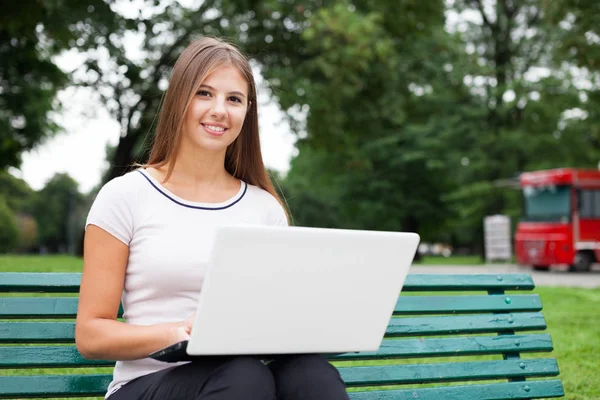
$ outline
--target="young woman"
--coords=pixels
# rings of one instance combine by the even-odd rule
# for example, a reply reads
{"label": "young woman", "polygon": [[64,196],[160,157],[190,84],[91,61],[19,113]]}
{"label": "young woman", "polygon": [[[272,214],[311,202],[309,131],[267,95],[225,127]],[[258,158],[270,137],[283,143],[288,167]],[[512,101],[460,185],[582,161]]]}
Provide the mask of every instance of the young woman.
{"label": "young woman", "polygon": [[[245,400],[348,399],[343,382],[337,370],[319,355],[286,356],[268,364],[251,357],[207,357],[201,361],[171,364],[147,358],[150,353],[189,337],[196,303],[200,290],[215,229],[220,225],[249,224],[288,225],[287,214],[265,171],[260,150],[255,82],[248,61],[236,47],[217,39],[203,38],[189,45],[176,62],[160,114],[154,143],[147,164],[107,183],[100,191],[88,215],[84,249],[84,265],[76,327],[77,350],[86,358],[118,360],[106,397],[112,400],[160,399]],[[122,301],[125,322],[117,321],[117,312]]]}

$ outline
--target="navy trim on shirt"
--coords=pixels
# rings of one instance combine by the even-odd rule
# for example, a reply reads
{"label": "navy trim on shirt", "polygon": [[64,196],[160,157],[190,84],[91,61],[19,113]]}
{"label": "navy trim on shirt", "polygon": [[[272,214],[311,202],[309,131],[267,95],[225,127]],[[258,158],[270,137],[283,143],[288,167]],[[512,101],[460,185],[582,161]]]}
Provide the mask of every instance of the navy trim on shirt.
{"label": "navy trim on shirt", "polygon": [[208,207],[196,206],[183,203],[173,198],[166,193],[162,190],[147,176],[140,170],[137,170],[157,191],[166,197],[170,200],[179,205],[189,208],[205,210],[221,210],[229,208],[237,203],[243,198],[246,193],[248,184],[242,181],[244,188],[242,193],[239,198],[230,204],[220,207]]}

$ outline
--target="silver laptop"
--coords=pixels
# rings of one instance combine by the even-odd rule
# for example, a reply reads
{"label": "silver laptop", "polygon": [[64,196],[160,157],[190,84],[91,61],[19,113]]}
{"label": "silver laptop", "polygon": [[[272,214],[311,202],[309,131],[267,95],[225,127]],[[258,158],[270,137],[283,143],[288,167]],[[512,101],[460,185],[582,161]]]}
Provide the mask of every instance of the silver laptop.
{"label": "silver laptop", "polygon": [[150,356],[163,361],[182,361],[209,355],[261,355],[315,353],[327,354],[364,351],[376,351],[379,347],[418,246],[420,236],[414,233],[349,230],[296,227],[248,226],[221,227],[217,232],[208,268],[200,295],[194,323],[190,339],[155,353]]}

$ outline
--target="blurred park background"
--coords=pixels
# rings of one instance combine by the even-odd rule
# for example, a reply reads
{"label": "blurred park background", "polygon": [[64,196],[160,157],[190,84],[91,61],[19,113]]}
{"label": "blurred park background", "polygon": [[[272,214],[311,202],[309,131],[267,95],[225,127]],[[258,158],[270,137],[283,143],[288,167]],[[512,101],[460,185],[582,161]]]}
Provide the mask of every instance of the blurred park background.
{"label": "blurred park background", "polygon": [[[424,243],[441,243],[440,251],[451,249],[453,257],[423,257],[422,264],[478,264],[484,261],[484,218],[491,215],[508,215],[512,236],[523,213],[523,194],[517,179],[522,172],[554,168],[600,169],[600,3],[596,0],[214,0],[197,1],[125,0],[5,0],[0,8],[0,254],[0,271],[81,271],[81,243],[85,218],[99,188],[107,181],[126,172],[133,161],[144,161],[152,138],[153,125],[170,70],[182,48],[201,34],[228,37],[250,56],[259,82],[261,132],[265,161],[289,205],[295,225],[419,232]],[[600,352],[600,289],[583,289],[576,283],[567,288],[543,287],[539,289],[569,400],[600,399],[598,356]],[[600,278],[591,271],[582,281]]]}
{"label": "blurred park background", "polygon": [[[0,252],[79,254],[84,220],[100,185],[125,172],[134,160],[143,161],[151,143],[153,123],[171,67],[180,51],[194,38],[204,34],[229,37],[251,57],[261,86],[261,121],[265,159],[286,198],[296,225],[420,232],[423,242],[444,243],[460,254],[483,255],[483,218],[498,213],[509,216],[513,230],[522,211],[522,193],[514,184],[520,172],[557,167],[598,168],[600,160],[600,8],[596,1],[489,0],[363,1],[206,0],[202,1],[27,0],[3,2],[0,22]],[[90,174],[81,175],[100,151],[105,161]],[[58,160],[78,160],[48,175]],[[33,173],[21,160],[41,159]],[[67,146],[69,135],[83,137],[76,146]],[[113,139],[98,141],[110,129]],[[46,177],[34,182],[33,175]]]}

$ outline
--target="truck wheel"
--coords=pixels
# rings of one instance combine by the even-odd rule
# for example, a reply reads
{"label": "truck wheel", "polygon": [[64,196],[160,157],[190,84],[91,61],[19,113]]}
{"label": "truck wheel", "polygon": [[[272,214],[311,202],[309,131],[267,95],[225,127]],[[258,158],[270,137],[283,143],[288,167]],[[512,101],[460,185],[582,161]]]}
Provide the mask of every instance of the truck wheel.
{"label": "truck wheel", "polygon": [[533,265],[533,269],[536,271],[546,271],[546,272],[550,270],[550,267],[547,265]]}
{"label": "truck wheel", "polygon": [[592,255],[587,252],[579,251],[575,256],[574,263],[570,267],[570,271],[575,272],[587,272],[591,270],[591,267],[594,261]]}

